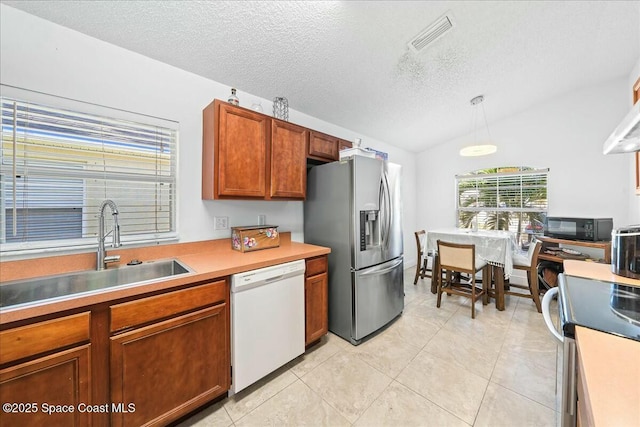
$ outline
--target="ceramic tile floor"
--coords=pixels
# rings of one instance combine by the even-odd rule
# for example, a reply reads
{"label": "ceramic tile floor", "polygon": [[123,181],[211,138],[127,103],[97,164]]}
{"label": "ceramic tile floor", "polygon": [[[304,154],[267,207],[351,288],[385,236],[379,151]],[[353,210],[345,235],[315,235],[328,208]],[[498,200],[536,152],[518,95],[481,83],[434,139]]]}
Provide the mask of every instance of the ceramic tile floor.
{"label": "ceramic tile floor", "polygon": [[414,270],[405,270],[405,311],[391,325],[357,347],[330,333],[303,355],[242,392],[206,408],[180,424],[180,427],[276,426],[555,426],[556,345],[531,300],[507,296],[505,312],[498,312],[493,304],[483,307],[480,301],[476,303],[476,319],[471,319],[469,299],[444,295],[441,309],[436,308],[436,298],[430,291],[430,279],[419,280],[417,285],[412,285]]}

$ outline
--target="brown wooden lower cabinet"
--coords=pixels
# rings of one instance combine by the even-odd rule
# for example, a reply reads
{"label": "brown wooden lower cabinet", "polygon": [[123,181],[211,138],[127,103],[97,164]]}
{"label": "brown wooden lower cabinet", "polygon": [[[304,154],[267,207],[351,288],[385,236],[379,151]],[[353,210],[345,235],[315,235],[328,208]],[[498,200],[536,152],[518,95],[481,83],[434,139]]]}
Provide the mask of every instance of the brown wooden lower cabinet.
{"label": "brown wooden lower cabinet", "polygon": [[305,316],[306,320],[305,329],[305,345],[308,345],[318,340],[328,332],[328,274],[327,269],[328,263],[326,255],[313,258],[306,260],[305,285]]}
{"label": "brown wooden lower cabinet", "polygon": [[90,345],[86,344],[75,348],[58,352],[0,370],[0,401],[3,405],[0,421],[1,426],[58,426],[62,427],[91,425],[89,411],[84,410],[90,401]]}
{"label": "brown wooden lower cabinet", "polygon": [[229,387],[230,377],[227,347],[228,339],[227,303],[218,305],[118,335],[111,338],[111,402],[122,406],[126,411],[111,414],[111,425],[116,426],[166,425],[225,392]]}
{"label": "brown wooden lower cabinet", "polygon": [[230,331],[228,278],[217,280],[151,296],[129,298],[112,305],[100,304],[88,307],[82,313],[62,314],[58,317],[15,327],[6,327],[0,333],[0,402],[19,405],[0,414],[0,426],[117,426],[166,425],[225,393],[230,387]]}

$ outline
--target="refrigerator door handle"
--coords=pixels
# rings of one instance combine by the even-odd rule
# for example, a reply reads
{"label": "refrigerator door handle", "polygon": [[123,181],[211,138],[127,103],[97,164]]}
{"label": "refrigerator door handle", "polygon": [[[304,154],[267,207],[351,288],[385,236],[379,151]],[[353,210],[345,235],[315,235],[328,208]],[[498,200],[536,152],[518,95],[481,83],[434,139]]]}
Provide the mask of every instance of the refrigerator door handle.
{"label": "refrigerator door handle", "polygon": [[386,207],[385,200],[386,195],[384,183],[384,176],[382,176],[380,180],[379,197],[380,219],[380,227],[381,245],[386,246],[387,235],[386,233],[387,231],[385,226],[387,213],[385,207]]}
{"label": "refrigerator door handle", "polygon": [[394,269],[403,262],[403,258],[400,258],[394,262],[391,266],[381,269],[373,269],[370,271],[366,271],[368,272],[361,273],[361,276],[370,276],[383,274],[388,272]]}
{"label": "refrigerator door handle", "polygon": [[381,180],[381,200],[380,204],[381,212],[384,212],[382,219],[382,226],[381,224],[383,242],[384,246],[388,248],[389,244],[389,240],[388,237],[390,236],[392,219],[391,195],[388,178],[388,175],[386,171],[384,171]]}

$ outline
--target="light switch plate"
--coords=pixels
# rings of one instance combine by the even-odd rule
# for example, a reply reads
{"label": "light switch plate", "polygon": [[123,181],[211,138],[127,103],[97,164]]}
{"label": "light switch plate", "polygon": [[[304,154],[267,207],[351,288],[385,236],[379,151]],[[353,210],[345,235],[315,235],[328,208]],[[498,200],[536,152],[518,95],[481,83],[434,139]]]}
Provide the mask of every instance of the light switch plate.
{"label": "light switch plate", "polygon": [[229,228],[228,217],[224,216],[217,216],[215,217],[214,218],[214,230],[228,230]]}

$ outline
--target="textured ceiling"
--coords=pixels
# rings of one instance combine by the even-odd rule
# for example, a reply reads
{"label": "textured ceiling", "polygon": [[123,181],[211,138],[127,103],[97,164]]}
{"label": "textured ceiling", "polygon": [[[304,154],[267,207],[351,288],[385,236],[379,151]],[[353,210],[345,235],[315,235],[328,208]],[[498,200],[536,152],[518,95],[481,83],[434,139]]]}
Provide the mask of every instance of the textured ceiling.
{"label": "textured ceiling", "polygon": [[[540,101],[581,87],[628,75],[640,55],[640,2],[576,1],[453,2],[351,1],[327,2],[295,1],[5,1],[1,2],[86,34],[267,99],[285,95],[293,109],[411,151],[418,151],[472,131],[471,97],[484,93],[484,106],[489,123],[522,110]],[[406,43],[448,10],[453,16],[454,28],[418,55],[409,53]]]}

